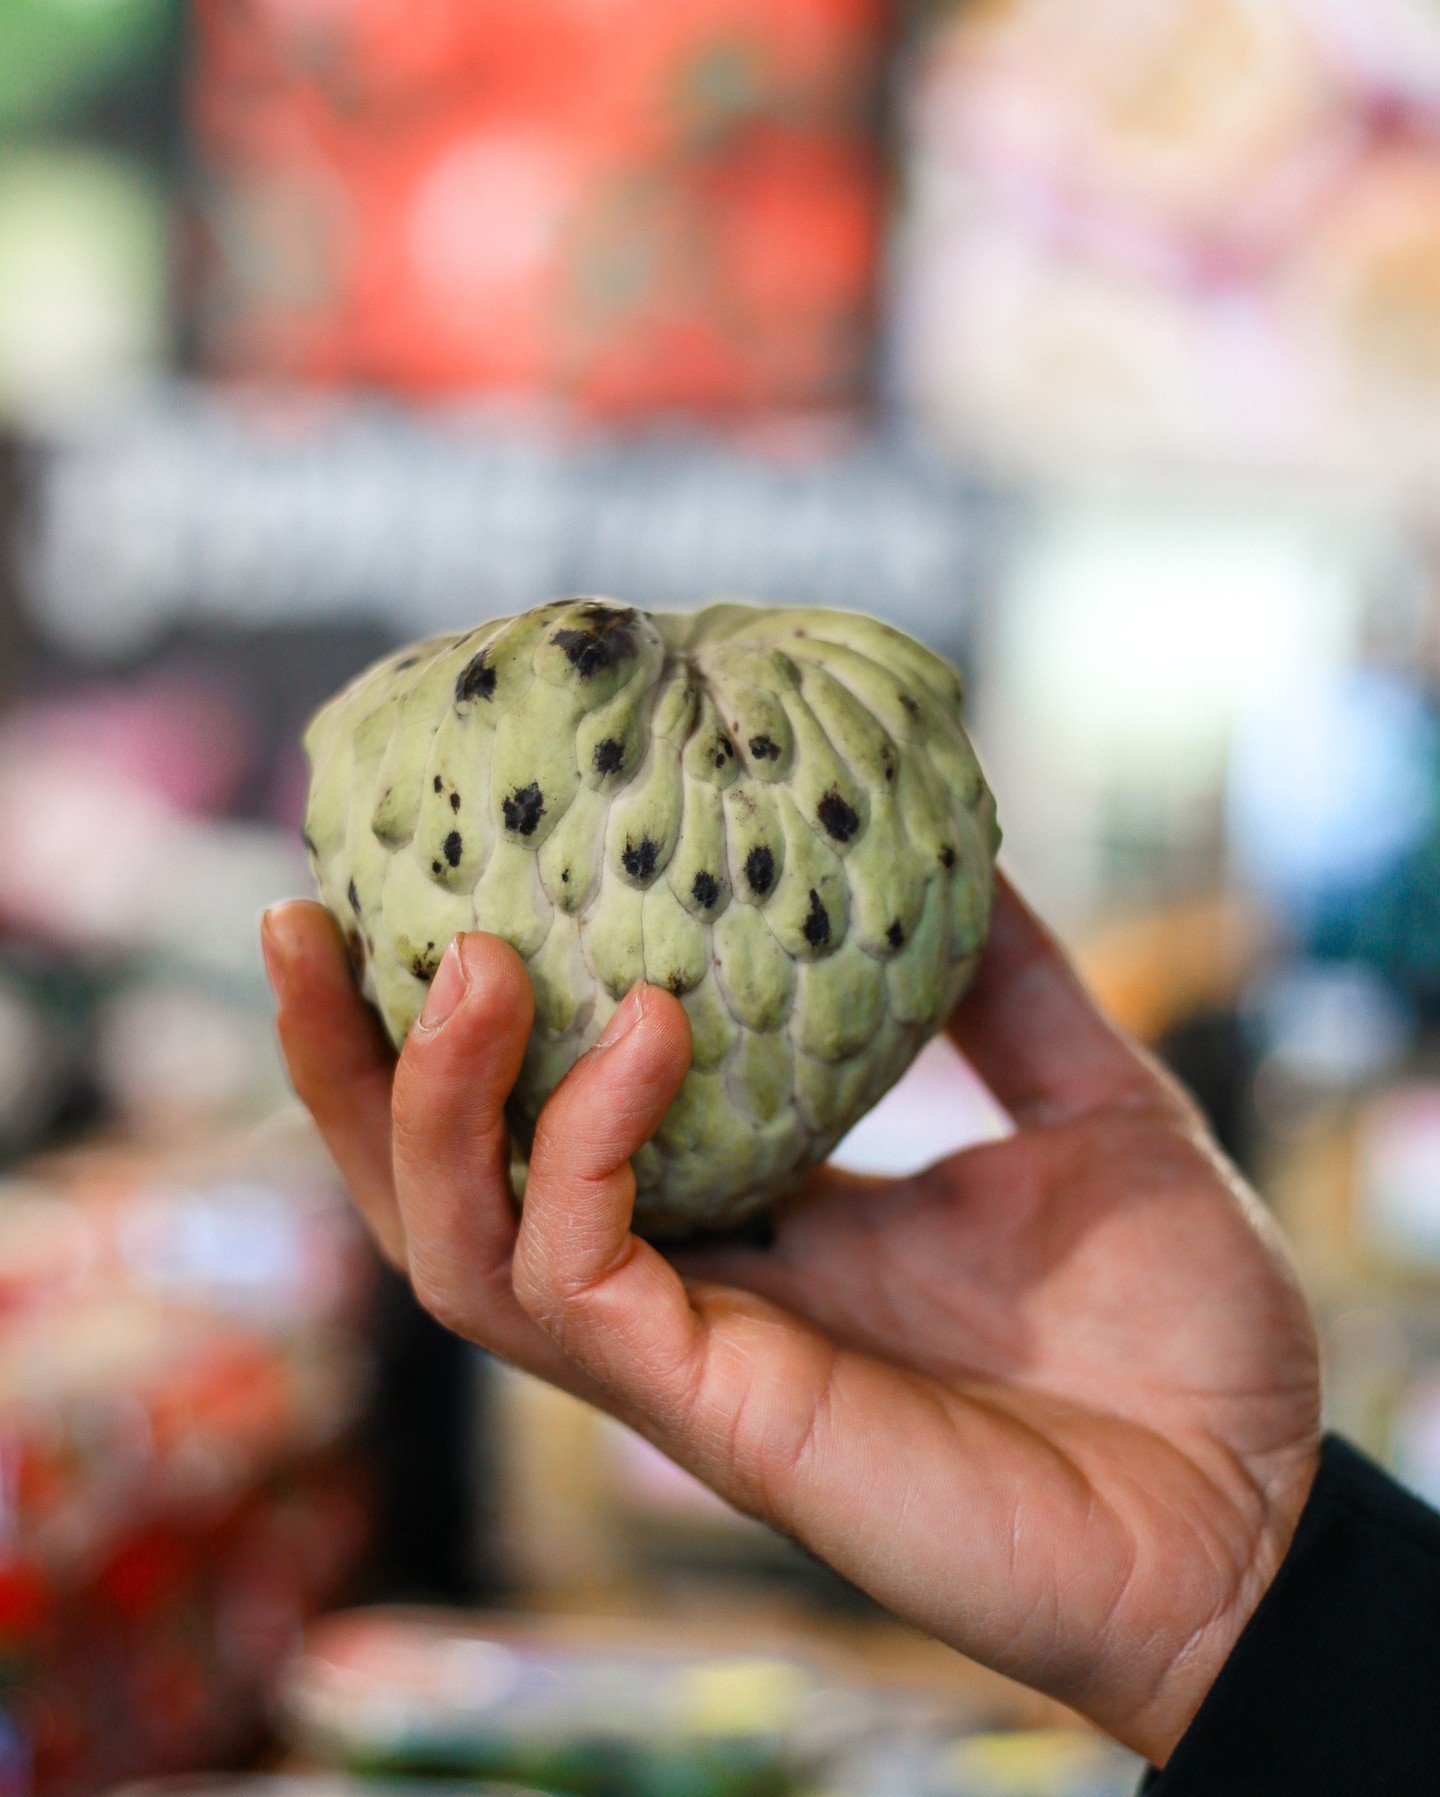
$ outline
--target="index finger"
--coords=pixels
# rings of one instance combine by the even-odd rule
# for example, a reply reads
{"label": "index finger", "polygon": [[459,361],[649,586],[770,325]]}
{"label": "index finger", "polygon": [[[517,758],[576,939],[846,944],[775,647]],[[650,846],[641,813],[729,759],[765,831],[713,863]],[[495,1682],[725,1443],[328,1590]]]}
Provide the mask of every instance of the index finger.
{"label": "index finger", "polygon": [[1110,1105],[1164,1104],[1169,1087],[1141,1049],[1103,1015],[1055,938],[1003,874],[998,873],[990,937],[973,984],[953,1012],[946,1027],[952,1040],[1017,1123],[1031,1125],[1064,1120]]}
{"label": "index finger", "polygon": [[585,1371],[626,1402],[664,1402],[687,1387],[687,1374],[700,1346],[700,1326],[680,1277],[656,1249],[630,1232],[636,1186],[630,1158],[659,1126],[684,1077],[690,1060],[689,1026],[683,1009],[671,995],[642,984],[632,988],[596,1045],[567,1075],[546,1105],[536,1129],[513,1263],[514,1288],[521,1304]]}

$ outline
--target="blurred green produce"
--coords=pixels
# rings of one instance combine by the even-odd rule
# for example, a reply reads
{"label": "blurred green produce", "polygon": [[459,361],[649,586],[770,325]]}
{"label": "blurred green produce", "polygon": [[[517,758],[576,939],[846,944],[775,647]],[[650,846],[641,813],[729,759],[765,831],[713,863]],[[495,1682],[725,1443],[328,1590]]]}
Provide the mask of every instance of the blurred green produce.
{"label": "blurred green produce", "polygon": [[[163,356],[168,333],[168,218],[164,186],[142,163],[125,157],[77,148],[0,149],[0,414],[25,417],[57,405],[93,398],[97,392],[150,373]],[[0,7],[0,40],[9,26],[5,6],[30,4],[30,0],[4,0]],[[0,84],[6,79],[6,57],[0,48]]]}
{"label": "blurred green produce", "polygon": [[0,134],[27,133],[64,124],[95,101],[136,80],[152,78],[164,65],[175,37],[180,0],[4,0],[0,5]]}

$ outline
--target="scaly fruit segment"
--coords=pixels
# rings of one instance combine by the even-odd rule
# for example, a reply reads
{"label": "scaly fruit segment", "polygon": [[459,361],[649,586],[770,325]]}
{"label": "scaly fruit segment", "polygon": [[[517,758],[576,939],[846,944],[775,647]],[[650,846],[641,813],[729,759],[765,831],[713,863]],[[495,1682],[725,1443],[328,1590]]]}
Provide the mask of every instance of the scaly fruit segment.
{"label": "scaly fruit segment", "polygon": [[313,774],[305,833],[322,898],[344,927],[363,988],[398,1047],[415,1021],[445,945],[458,930],[483,929],[508,939],[527,961],[537,997],[534,1033],[508,1113],[517,1146],[527,1149],[543,1102],[638,979],[670,988],[687,1008],[694,1032],[694,1066],[653,1142],[636,1160],[636,1228],[656,1240],[732,1227],[785,1197],[901,1075],[965,988],[988,928],[998,831],[994,805],[962,725],[960,682],[950,665],[895,629],[860,614],[722,604],[689,614],[649,614],[603,598],[566,599],[397,653],[361,675],[316,715],[305,736]]}

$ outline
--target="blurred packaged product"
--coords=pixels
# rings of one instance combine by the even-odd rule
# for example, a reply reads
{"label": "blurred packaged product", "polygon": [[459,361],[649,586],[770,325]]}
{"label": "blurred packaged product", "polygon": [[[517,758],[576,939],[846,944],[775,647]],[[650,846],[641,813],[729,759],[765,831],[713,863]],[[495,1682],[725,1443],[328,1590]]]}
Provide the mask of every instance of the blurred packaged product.
{"label": "blurred packaged product", "polygon": [[928,427],[979,465],[1060,484],[1225,477],[1382,506],[1415,495],[1432,507],[1440,487],[1440,439],[1434,402],[1435,189],[1440,179],[1440,111],[1397,92],[1396,63],[1437,70],[1430,8],[1404,0],[1369,8],[1343,0],[1113,0],[1082,8],[1058,0],[1003,0],[999,5],[958,9],[930,32],[909,114],[909,189],[893,289],[898,389]]}
{"label": "blurred packaged product", "polygon": [[1089,253],[1068,238],[1038,230],[1034,218],[977,190],[931,224],[915,216],[907,242],[913,255],[894,306],[901,336],[901,380],[906,400],[922,423],[971,462],[1018,479],[1041,477],[1068,485],[1085,480],[1097,466],[1173,477],[1198,467],[1263,472],[1298,461],[1313,441],[1319,413],[1304,384],[1305,368],[1282,334],[1273,304],[1243,295],[1222,306],[1169,270],[1153,271]]}
{"label": "blurred packaged product", "polygon": [[59,146],[10,147],[0,147],[0,416],[41,426],[133,391],[159,371],[169,346],[168,229],[165,195],[157,177],[141,162],[106,151]]}
{"label": "blurred packaged product", "polygon": [[799,1789],[834,1727],[823,1673],[781,1653],[696,1647],[673,1629],[593,1620],[478,1618],[456,1613],[376,1610],[331,1618],[313,1627],[283,1686],[282,1699],[300,1749],[323,1762],[370,1775],[423,1774],[511,1779],[588,1797],[641,1797],[682,1792],[698,1797],[766,1797]]}
{"label": "blurred packaged product", "polygon": [[1065,0],[1003,0],[997,5],[962,10],[936,37],[918,94],[918,127],[936,179],[968,168],[1040,206],[1059,203],[1078,228],[1123,248],[1128,230],[1143,261],[1147,234],[1178,234],[1170,255],[1243,256],[1249,241],[1268,235],[1331,172],[1356,130],[1342,82],[1323,54],[1300,0],[1105,0],[1081,8]]}
{"label": "blurred packaged product", "polygon": [[[353,1461],[278,1470],[224,1502],[135,1518],[83,1571],[40,1572],[7,1563],[5,1578],[11,1589],[5,1647],[12,1670],[4,1697],[33,1767],[30,1791],[92,1791],[137,1774],[220,1762],[253,1751],[261,1732],[261,1696],[301,1622],[340,1590],[363,1544],[366,1497]],[[17,1595],[24,1581],[32,1592],[23,1624]]]}
{"label": "blurred packaged product", "polygon": [[305,1618],[341,1594],[369,1541],[370,1489],[355,1434],[370,1376],[358,1309],[365,1267],[354,1222],[302,1137],[274,1132],[164,1162],[133,1151],[88,1152],[38,1163],[0,1195],[0,1692],[29,1766],[22,1788],[40,1793],[93,1790],[124,1775],[204,1763],[248,1747],[260,1724],[259,1697]]}
{"label": "blurred packaged product", "polygon": [[201,161],[197,190],[206,257],[198,317],[209,364],[222,372],[370,383],[418,396],[484,390],[619,415],[671,410],[740,415],[761,408],[848,405],[863,394],[879,226],[879,173],[869,130],[885,10],[878,0],[694,0],[658,11],[633,0],[592,12],[544,0],[525,9],[430,0],[401,10],[384,0],[354,0],[319,8],[250,1],[200,6],[192,114]]}

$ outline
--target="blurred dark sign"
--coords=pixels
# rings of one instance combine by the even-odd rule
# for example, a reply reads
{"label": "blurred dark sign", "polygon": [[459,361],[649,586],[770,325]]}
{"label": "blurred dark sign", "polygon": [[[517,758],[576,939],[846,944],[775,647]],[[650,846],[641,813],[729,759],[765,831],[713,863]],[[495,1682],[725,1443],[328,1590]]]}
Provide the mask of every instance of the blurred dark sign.
{"label": "blurred dark sign", "polygon": [[36,621],[55,638],[91,650],[129,651],[175,620],[205,616],[259,622],[368,615],[407,633],[466,624],[569,592],[603,592],[647,606],[688,606],[720,594],[868,609],[951,649],[960,643],[1000,508],[915,449],[870,440],[779,455],[684,433],[559,442],[521,431],[351,407],[266,414],[196,392],[95,426],[53,446],[41,466],[27,584]]}

